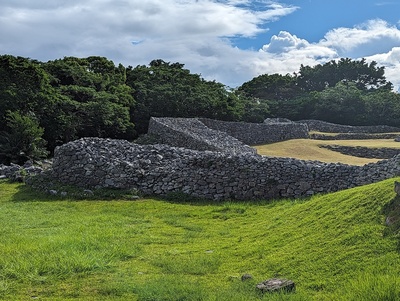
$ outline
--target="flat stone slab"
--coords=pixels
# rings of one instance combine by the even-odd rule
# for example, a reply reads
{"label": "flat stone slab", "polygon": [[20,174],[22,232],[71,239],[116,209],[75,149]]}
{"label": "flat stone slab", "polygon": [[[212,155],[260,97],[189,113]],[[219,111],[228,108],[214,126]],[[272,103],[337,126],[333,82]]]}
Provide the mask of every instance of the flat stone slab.
{"label": "flat stone slab", "polygon": [[256,288],[261,290],[264,293],[269,292],[269,293],[282,291],[289,292],[295,291],[295,284],[292,280],[274,278],[272,279],[266,280],[256,285]]}

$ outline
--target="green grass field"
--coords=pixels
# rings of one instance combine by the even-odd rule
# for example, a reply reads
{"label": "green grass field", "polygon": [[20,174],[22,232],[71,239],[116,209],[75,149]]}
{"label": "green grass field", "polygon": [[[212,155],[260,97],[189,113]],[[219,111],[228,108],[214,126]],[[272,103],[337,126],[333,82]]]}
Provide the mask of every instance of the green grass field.
{"label": "green grass field", "polygon": [[[383,182],[301,200],[287,200],[251,203],[237,202],[214,203],[145,199],[136,201],[112,200],[60,200],[55,197],[36,194],[23,184],[0,182],[0,300],[7,300],[251,300],[383,300],[400,300],[400,258],[398,237],[384,225],[383,207],[396,199],[393,189],[394,178]],[[261,295],[254,289],[257,283],[275,276],[289,278],[297,283],[296,293],[286,294]],[[253,279],[242,282],[239,277],[245,273],[253,274]]]}
{"label": "green grass field", "polygon": [[359,146],[373,148],[381,148],[385,147],[390,148],[400,148],[400,143],[390,139],[353,140],[323,140],[301,139],[294,139],[281,142],[263,145],[254,146],[257,150],[258,154],[267,156],[278,157],[287,157],[305,160],[316,160],[324,162],[339,162],[354,165],[363,165],[370,163],[376,162],[379,160],[375,159],[361,158],[342,154],[334,151],[318,147],[321,145],[332,145],[355,146]]}

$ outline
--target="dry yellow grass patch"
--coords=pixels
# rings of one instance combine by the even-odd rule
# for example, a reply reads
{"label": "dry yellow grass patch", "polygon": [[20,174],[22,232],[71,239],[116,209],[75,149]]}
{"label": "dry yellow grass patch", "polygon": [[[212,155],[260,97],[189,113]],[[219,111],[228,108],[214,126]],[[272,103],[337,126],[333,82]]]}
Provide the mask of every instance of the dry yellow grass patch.
{"label": "dry yellow grass patch", "polygon": [[341,154],[341,153],[318,147],[321,145],[333,145],[354,146],[359,146],[373,148],[381,148],[385,147],[390,148],[400,148],[400,142],[394,142],[393,139],[382,139],[360,140],[323,140],[299,139],[295,139],[276,143],[254,146],[260,155],[276,157],[287,157],[305,160],[316,160],[324,162],[333,163],[341,162],[342,163],[354,165],[362,165],[379,161],[378,159],[371,159],[355,157]]}

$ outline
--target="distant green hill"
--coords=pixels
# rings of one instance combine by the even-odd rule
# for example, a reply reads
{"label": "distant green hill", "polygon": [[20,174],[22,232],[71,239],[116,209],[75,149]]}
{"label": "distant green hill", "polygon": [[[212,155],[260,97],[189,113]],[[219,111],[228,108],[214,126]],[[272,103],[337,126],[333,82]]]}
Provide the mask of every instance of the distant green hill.
{"label": "distant green hill", "polygon": [[[72,200],[37,194],[22,184],[0,181],[0,300],[26,300],[34,298],[41,300],[261,300],[400,300],[400,265],[399,242],[395,232],[385,226],[384,207],[396,208],[393,186],[394,178],[382,182],[303,200],[287,200],[251,203],[241,202],[216,203],[172,198],[165,200],[146,199],[134,201]],[[272,277],[289,278],[297,283],[296,294],[260,296],[254,288],[257,283]],[[239,278],[247,272],[254,278],[243,283]]]}

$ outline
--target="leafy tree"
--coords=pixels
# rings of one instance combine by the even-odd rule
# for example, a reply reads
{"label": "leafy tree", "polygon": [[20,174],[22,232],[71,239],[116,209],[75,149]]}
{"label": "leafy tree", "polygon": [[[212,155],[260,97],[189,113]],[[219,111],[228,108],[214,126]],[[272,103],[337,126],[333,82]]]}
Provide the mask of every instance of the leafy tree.
{"label": "leafy tree", "polygon": [[232,92],[227,90],[225,86],[219,83],[212,81],[206,81],[196,74],[191,74],[189,70],[183,68],[184,64],[164,62],[163,60],[154,60],[147,66],[127,67],[127,84],[134,89],[134,97],[137,103],[133,112],[133,119],[138,133],[143,133],[147,132],[148,123],[151,116],[158,117],[206,117],[227,120],[239,120],[243,112],[243,105],[238,97]]}
{"label": "leafy tree", "polygon": [[321,92],[314,94],[317,99],[312,116],[313,118],[330,122],[342,124],[359,125],[365,121],[365,108],[363,98],[363,93],[357,87],[355,83],[348,83],[338,82],[335,87],[327,88]]}
{"label": "leafy tree", "polygon": [[[134,131],[134,126],[130,121],[129,110],[119,104],[111,99],[109,94],[104,92],[100,92],[95,95],[94,101],[87,102],[80,107],[82,112],[84,121],[78,133],[79,136],[111,137],[114,138],[132,138]],[[131,137],[127,132],[133,133]]]}
{"label": "leafy tree", "polygon": [[244,112],[241,118],[241,121],[255,123],[262,123],[266,118],[271,117],[270,113],[269,106],[266,101],[261,101],[257,99],[248,99],[244,104]]}
{"label": "leafy tree", "polygon": [[2,55],[0,58],[0,123],[5,124],[7,111],[18,111],[22,114],[26,114],[30,112],[35,112],[38,117],[44,112],[52,101],[52,97],[53,91],[50,85],[50,80],[48,75],[42,68],[39,62],[25,58],[8,55]]}
{"label": "leafy tree", "polygon": [[48,148],[51,153],[56,146],[60,145],[79,138],[78,134],[79,130],[84,122],[84,118],[80,112],[80,104],[63,95],[58,95],[54,100],[54,102],[50,108],[42,116],[41,124],[45,130],[43,138],[48,142]]}
{"label": "leafy tree", "polygon": [[[363,96],[374,92],[391,93],[392,84],[386,81],[384,74],[384,67],[378,67],[376,62],[367,63],[365,59],[356,61],[346,58],[311,67],[302,65],[299,72],[292,76],[275,74],[271,75],[265,74],[257,77],[244,84],[238,89],[248,96],[257,98],[261,102],[267,102],[272,117],[284,117],[294,120],[314,118],[338,123],[357,124],[367,124],[375,120],[364,110],[367,110]],[[369,101],[369,108],[373,102]]]}
{"label": "leafy tree", "polygon": [[365,122],[375,125],[383,125],[400,126],[400,94],[385,90],[381,90],[371,93],[367,93],[364,97],[365,106],[366,114],[366,118]]}
{"label": "leafy tree", "polygon": [[298,96],[301,92],[297,85],[296,81],[296,77],[292,76],[289,74],[284,75],[276,74],[269,75],[265,74],[254,78],[251,80],[243,84],[238,90],[249,96],[261,99],[268,100],[284,101]]}
{"label": "leafy tree", "polygon": [[42,138],[44,131],[39,125],[38,121],[35,117],[33,113],[27,115],[23,115],[17,111],[12,112],[8,110],[6,117],[8,131],[3,132],[0,138],[0,160],[7,163],[15,162],[16,163],[21,164],[30,159],[34,160],[46,157],[48,153],[45,147],[46,141]]}
{"label": "leafy tree", "polygon": [[296,97],[283,101],[272,100],[267,102],[269,106],[272,117],[280,117],[287,118],[291,120],[297,120],[308,119],[312,118],[312,113],[314,110],[315,105],[317,101],[315,91],[307,94],[303,94],[303,93]]}
{"label": "leafy tree", "polygon": [[117,68],[113,62],[101,57],[92,56],[87,58],[66,57],[60,60],[51,61],[45,64],[45,69],[52,75],[52,85],[62,94],[61,102],[56,105],[62,111],[53,120],[58,126],[59,131],[57,140],[64,142],[81,137],[90,136],[131,139],[135,136],[134,125],[131,120],[131,113],[135,104],[132,88],[125,84],[126,78],[126,69],[120,64]]}
{"label": "leafy tree", "polygon": [[265,117],[284,117],[293,120],[306,119],[310,117],[310,114],[313,109],[313,97],[308,93],[304,93],[298,86],[296,77],[289,74],[284,75],[276,74],[269,75],[265,74],[257,77],[243,84],[238,90],[249,96],[258,99],[259,103],[269,108],[269,114],[264,114]]}
{"label": "leafy tree", "polygon": [[391,90],[393,86],[390,82],[387,82],[384,73],[384,67],[377,67],[377,63],[374,61],[368,64],[364,58],[358,61],[354,61],[348,58],[343,58],[338,61],[333,60],[322,65],[317,65],[313,67],[301,65],[300,71],[297,75],[297,82],[299,87],[306,92],[315,91],[321,91],[327,88],[333,87],[340,82],[350,82],[355,84],[358,89],[363,90],[371,90],[382,89]]}

